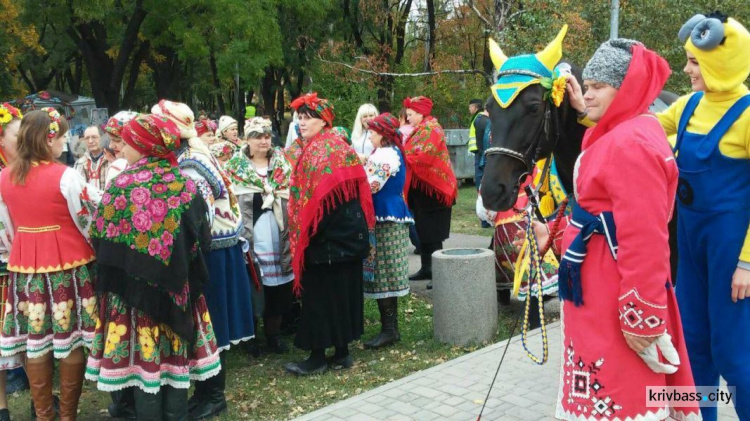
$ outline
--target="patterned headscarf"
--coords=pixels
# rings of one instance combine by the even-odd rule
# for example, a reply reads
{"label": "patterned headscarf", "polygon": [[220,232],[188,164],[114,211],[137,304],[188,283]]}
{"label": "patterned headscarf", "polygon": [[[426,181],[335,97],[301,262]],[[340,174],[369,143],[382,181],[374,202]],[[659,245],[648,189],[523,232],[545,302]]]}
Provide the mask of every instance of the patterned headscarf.
{"label": "patterned headscarf", "polygon": [[122,131],[122,138],[129,145],[144,155],[167,159],[175,167],[178,163],[173,151],[180,147],[180,129],[169,117],[146,114],[137,117],[129,122]]}
{"label": "patterned headscarf", "polygon": [[118,137],[122,138],[122,132],[124,128],[127,123],[138,115],[138,113],[131,111],[120,111],[108,120],[104,130],[109,134]]}
{"label": "patterned headscarf", "polygon": [[294,100],[290,105],[296,111],[304,105],[318,113],[323,121],[324,120],[329,128],[333,127],[333,122],[335,117],[333,104],[332,104],[327,100],[322,98],[318,98],[317,93],[313,92],[302,96]]}
{"label": "patterned headscarf", "polygon": [[272,124],[270,120],[260,117],[254,117],[246,120],[244,128],[244,133],[246,138],[257,137],[263,134],[271,134],[272,130]]}
{"label": "patterned headscarf", "polygon": [[383,113],[372,119],[368,125],[369,129],[377,133],[391,141],[395,145],[400,145],[401,143],[402,135],[398,129],[400,125],[399,121],[396,117],[389,113]]}
{"label": "patterned headscarf", "polygon": [[223,132],[232,127],[232,126],[236,127],[238,126],[237,121],[233,118],[229,116],[221,116],[219,120],[218,127],[216,131],[216,135],[223,138]]}
{"label": "patterned headscarf", "polygon": [[172,122],[176,124],[180,132],[180,138],[187,139],[198,137],[194,126],[195,117],[193,112],[187,104],[161,99],[159,103],[153,106],[151,110],[152,114],[169,118]]}
{"label": "patterned headscarf", "polygon": [[208,146],[211,153],[215,158],[221,161],[225,161],[230,159],[234,153],[234,149],[230,141],[221,141]]}
{"label": "patterned headscarf", "polygon": [[347,144],[351,145],[351,133],[349,129],[345,127],[341,126],[337,126],[332,128],[332,131],[340,135],[345,140]]}
{"label": "patterned headscarf", "polygon": [[422,115],[427,116],[431,115],[433,104],[432,99],[422,96],[416,96],[418,97],[406,98],[403,102],[404,107],[409,108]]}
{"label": "patterned headscarf", "polygon": [[14,119],[22,119],[23,116],[20,110],[6,102],[0,105],[0,136],[2,136],[4,127]]}
{"label": "patterned headscarf", "polygon": [[202,119],[195,123],[195,129],[198,137],[202,136],[204,134],[210,132],[208,131],[212,131],[209,124],[209,120],[205,119]]}

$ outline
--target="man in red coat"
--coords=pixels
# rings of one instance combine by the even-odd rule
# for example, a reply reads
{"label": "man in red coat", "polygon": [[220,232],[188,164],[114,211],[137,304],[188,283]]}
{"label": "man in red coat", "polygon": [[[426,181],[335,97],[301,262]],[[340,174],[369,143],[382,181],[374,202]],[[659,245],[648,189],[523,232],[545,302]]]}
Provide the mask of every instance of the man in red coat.
{"label": "man in red coat", "polygon": [[638,42],[616,38],[602,44],[584,70],[585,101],[589,119],[598,124],[586,132],[574,175],[576,203],[560,247],[563,252],[559,275],[559,294],[562,299],[563,353],[559,395],[556,417],[562,419],[664,419],[670,416],[680,419],[699,419],[698,403],[686,403],[679,406],[662,403],[652,407],[647,404],[647,387],[694,386],[682,332],[680,317],[671,283],[667,224],[672,214],[678,177],[678,170],[664,132],[656,118],[648,112],[648,107],[660,92],[670,73],[667,62]]}

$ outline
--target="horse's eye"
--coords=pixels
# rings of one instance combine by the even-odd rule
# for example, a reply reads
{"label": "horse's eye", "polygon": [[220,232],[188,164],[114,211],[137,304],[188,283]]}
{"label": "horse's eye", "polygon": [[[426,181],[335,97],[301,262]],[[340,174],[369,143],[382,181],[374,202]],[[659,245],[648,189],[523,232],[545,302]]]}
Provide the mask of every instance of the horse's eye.
{"label": "horse's eye", "polygon": [[540,112],[541,108],[541,104],[535,103],[537,104],[531,104],[529,107],[529,112],[533,114],[537,114]]}

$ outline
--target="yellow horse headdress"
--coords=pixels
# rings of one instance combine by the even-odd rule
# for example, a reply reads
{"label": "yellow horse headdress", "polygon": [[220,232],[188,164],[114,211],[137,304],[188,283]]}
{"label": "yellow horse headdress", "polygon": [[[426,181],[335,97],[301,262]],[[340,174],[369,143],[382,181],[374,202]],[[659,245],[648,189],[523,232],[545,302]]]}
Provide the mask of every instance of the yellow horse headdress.
{"label": "yellow horse headdress", "polygon": [[570,72],[570,67],[556,67],[562,56],[562,43],[567,32],[568,26],[564,25],[554,40],[547,45],[545,49],[535,54],[521,55],[508,58],[497,43],[489,38],[489,50],[491,59],[498,72],[498,79],[491,89],[494,97],[501,107],[507,108],[522,90],[531,85],[539,83],[550,91],[553,102],[559,106],[565,91],[565,79]]}

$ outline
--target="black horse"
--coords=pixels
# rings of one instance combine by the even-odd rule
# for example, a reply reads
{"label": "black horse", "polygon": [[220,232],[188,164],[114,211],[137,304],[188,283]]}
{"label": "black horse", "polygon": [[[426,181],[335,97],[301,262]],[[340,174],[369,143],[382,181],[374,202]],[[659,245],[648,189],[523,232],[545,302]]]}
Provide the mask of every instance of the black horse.
{"label": "black horse", "polygon": [[[568,194],[573,195],[573,176],[575,163],[581,151],[582,140],[586,127],[578,123],[577,111],[571,107],[567,94],[559,107],[555,107],[546,97],[546,88],[538,84],[531,84],[519,92],[511,104],[504,108],[500,106],[494,96],[489,97],[487,104],[491,126],[492,143],[486,152],[486,165],[481,188],[481,194],[484,206],[489,210],[504,211],[511,209],[517,200],[520,185],[527,174],[530,174],[536,162],[554,154],[559,179]],[[677,259],[676,238],[676,214],[669,225],[671,254],[672,280],[676,280],[676,263]],[[659,97],[659,102],[668,105],[678,97],[674,94],[664,91]],[[581,81],[582,68],[562,60],[569,66],[571,74]],[[496,50],[493,55],[496,67],[500,68],[494,56],[501,55],[501,60],[506,59],[502,53]],[[500,49],[495,44],[490,47]]]}

